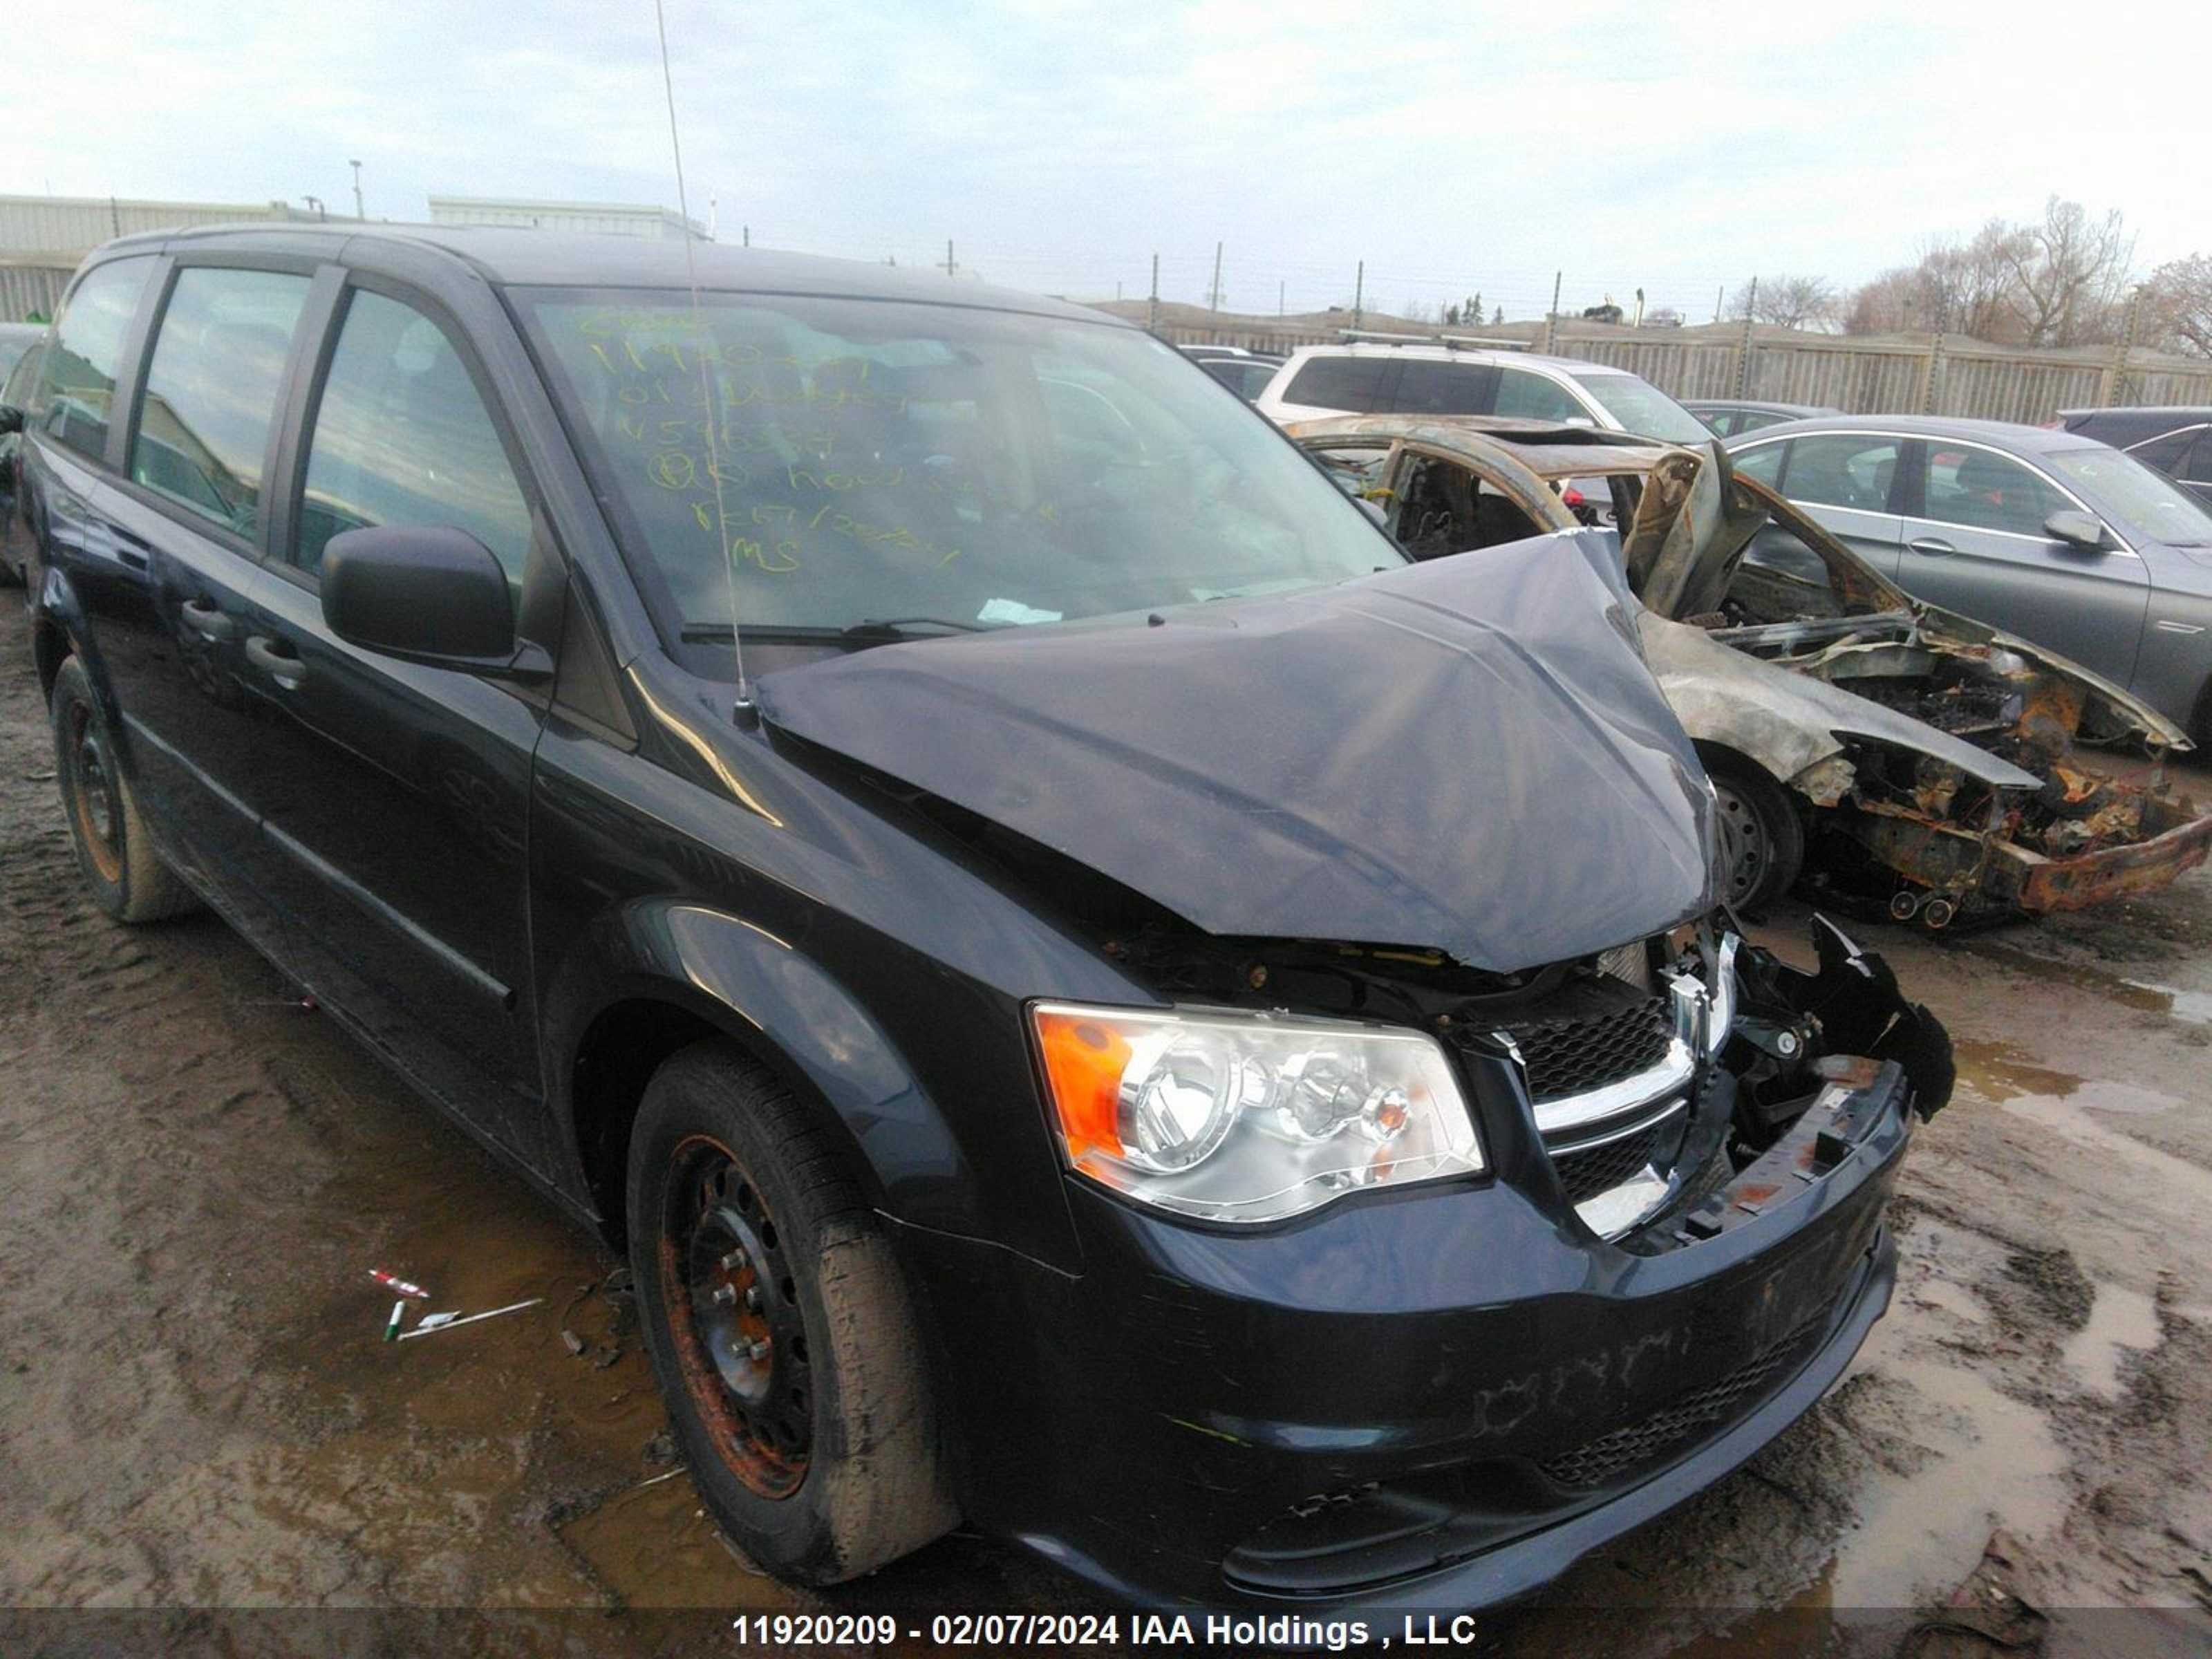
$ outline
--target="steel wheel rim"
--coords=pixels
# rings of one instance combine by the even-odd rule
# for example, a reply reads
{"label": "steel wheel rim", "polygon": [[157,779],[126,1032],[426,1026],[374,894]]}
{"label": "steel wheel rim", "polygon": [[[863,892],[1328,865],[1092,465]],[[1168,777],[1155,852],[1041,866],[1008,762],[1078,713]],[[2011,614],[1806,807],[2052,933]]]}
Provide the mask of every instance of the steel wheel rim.
{"label": "steel wheel rim", "polygon": [[120,828],[123,817],[117,781],[102,739],[90,709],[80,703],[72,705],[65,757],[70,783],[70,806],[82,841],[100,876],[112,884],[121,879]]}
{"label": "steel wheel rim", "polygon": [[789,1497],[804,1481],[811,1457],[813,1390],[805,1334],[784,1240],[760,1193],[728,1148],[708,1137],[694,1136],[681,1143],[672,1158],[659,1243],[662,1297],[686,1390],[726,1464],[749,1489],[771,1499]]}
{"label": "steel wheel rim", "polygon": [[1727,784],[1716,781],[1715,787],[1718,807],[1718,832],[1729,902],[1740,904],[1759,886],[1771,860],[1771,843],[1766,826],[1750,802]]}

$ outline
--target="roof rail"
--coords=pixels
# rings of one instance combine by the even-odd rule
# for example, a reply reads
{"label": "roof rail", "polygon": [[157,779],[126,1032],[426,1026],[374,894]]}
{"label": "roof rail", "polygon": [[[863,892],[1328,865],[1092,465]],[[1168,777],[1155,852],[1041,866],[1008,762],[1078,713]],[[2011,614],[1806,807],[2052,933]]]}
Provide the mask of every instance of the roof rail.
{"label": "roof rail", "polygon": [[1340,337],[1348,341],[1395,343],[1434,344],[1437,343],[1436,337],[1431,335],[1389,332],[1352,328],[1341,328],[1337,331]]}
{"label": "roof rail", "polygon": [[1506,337],[1449,333],[1414,334],[1343,328],[1337,331],[1342,339],[1357,343],[1401,343],[1443,347],[1449,349],[1498,349],[1520,350],[1530,350],[1533,343]]}

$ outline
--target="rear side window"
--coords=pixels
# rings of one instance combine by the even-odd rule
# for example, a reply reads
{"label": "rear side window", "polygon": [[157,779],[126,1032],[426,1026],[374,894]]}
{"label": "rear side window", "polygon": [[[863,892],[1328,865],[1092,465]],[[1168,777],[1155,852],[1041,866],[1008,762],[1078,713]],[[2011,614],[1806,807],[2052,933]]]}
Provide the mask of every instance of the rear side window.
{"label": "rear side window", "polygon": [[2042,538],[2045,521],[2051,514],[2073,506],[2062,493],[2022,464],[1990,451],[1975,448],[1948,448],[1931,441],[1927,465],[1925,515],[1928,519],[1964,526]]}
{"label": "rear side window", "polygon": [[1305,362],[1283,394],[1283,402],[1363,413],[1372,410],[1382,377],[1390,366],[1385,360],[1319,356]]}
{"label": "rear side window", "polygon": [[1492,413],[1498,394],[1498,369],[1490,366],[1408,358],[1401,362],[1400,380],[1390,400],[1395,411],[1415,414],[1477,415]]}
{"label": "rear side window", "polygon": [[329,539],[345,530],[383,525],[452,526],[472,535],[495,554],[514,585],[520,582],[532,539],[530,512],[495,427],[457,349],[437,324],[407,305],[377,294],[356,289],[350,300],[315,415],[292,559],[303,570],[318,570]]}
{"label": "rear side window", "polygon": [[2203,428],[2191,426],[2123,447],[2126,451],[2148,465],[2172,476],[2179,476],[2182,465]]}
{"label": "rear side window", "polygon": [[1493,409],[1498,416],[1565,422],[1576,421],[1595,425],[1587,410],[1561,386],[1543,376],[1522,369],[1502,368]]}
{"label": "rear side window", "polygon": [[1787,483],[1789,498],[1802,502],[1874,512],[1887,510],[1900,447],[1896,439],[1856,434],[1812,434],[1793,441]]}
{"label": "rear side window", "polygon": [[247,538],[257,534],[264,507],[264,460],[278,404],[289,349],[308,292],[308,278],[299,275],[235,269],[185,268],[177,275],[153,347],[129,465],[132,480],[222,526]]}
{"label": "rear side window", "polygon": [[1747,476],[1771,488],[1777,488],[1788,445],[1786,441],[1766,443],[1739,452],[1732,452],[1729,458],[1734,471]]}
{"label": "rear side window", "polygon": [[124,343],[154,262],[151,255],[112,261],[88,272],[67,302],[43,362],[39,403],[41,430],[62,444],[95,459],[103,454],[112,417],[111,405]]}

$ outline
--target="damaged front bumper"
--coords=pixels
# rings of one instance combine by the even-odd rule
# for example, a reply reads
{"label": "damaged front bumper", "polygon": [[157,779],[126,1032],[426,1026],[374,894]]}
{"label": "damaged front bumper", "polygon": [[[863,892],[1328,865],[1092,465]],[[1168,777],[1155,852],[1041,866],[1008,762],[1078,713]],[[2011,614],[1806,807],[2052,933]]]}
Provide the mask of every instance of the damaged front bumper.
{"label": "damaged front bumper", "polygon": [[[1071,1179],[1066,1197],[1084,1249],[1080,1276],[1060,1275],[940,1235],[911,1239],[932,1297],[978,1307],[993,1339],[955,1357],[957,1406],[969,1431],[968,1512],[979,1524],[1017,1536],[1115,1598],[1149,1605],[1456,1610],[1534,1590],[1589,1551],[1692,1495],[1747,1459],[1833,1383],[1888,1301],[1895,1254],[1882,1218],[1917,1103],[1929,1110],[1949,1094],[1950,1053],[1940,1024],[1899,996],[1886,968],[1820,922],[1819,971],[1801,974],[1760,951],[1744,951],[1745,1019],[1845,1044],[1798,1074],[1808,1091],[1763,1152],[1722,1181],[1690,1188],[1624,1237],[1600,1239],[1565,1204],[1527,1103],[1504,1066],[1466,1068],[1492,1164],[1486,1177],[1353,1200],[1282,1227],[1236,1231],[1177,1224]],[[1738,1080],[1763,1100],[1784,1085],[1767,1049],[1734,1046],[1701,1084],[1705,1109],[1735,1117]]]}
{"label": "damaged front bumper", "polygon": [[1980,832],[1901,808],[1861,803],[1853,833],[1875,859],[1912,884],[1893,905],[1893,914],[1907,920],[1934,902],[1948,906],[1923,917],[1937,926],[1958,911],[1973,909],[2039,915],[2085,908],[2161,889],[2204,863],[2212,851],[2212,814],[2199,816],[2188,799],[2144,792],[2136,839],[2067,855],[2051,855],[1994,832]]}

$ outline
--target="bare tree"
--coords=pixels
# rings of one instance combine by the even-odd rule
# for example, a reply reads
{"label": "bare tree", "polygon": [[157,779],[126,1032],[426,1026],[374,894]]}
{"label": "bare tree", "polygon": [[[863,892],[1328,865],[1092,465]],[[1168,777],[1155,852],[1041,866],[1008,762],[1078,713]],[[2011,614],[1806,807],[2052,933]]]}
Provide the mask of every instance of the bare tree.
{"label": "bare tree", "polygon": [[2114,209],[2096,221],[2081,204],[2051,196],[2040,224],[2024,228],[2006,243],[2011,289],[2007,299],[2027,344],[2066,346],[2112,337],[2114,315],[2133,256],[2133,238],[2126,234],[2120,212]]}
{"label": "bare tree", "polygon": [[1845,331],[1856,334],[1887,332],[1955,332],[1989,341],[2017,341],[2022,335],[2010,302],[2015,264],[2030,256],[2022,229],[1993,217],[1967,242],[1936,239],[1923,244],[1917,263],[1886,270],[1853,293],[1843,312]]}
{"label": "bare tree", "polygon": [[1741,320],[1749,313],[1753,320],[1797,330],[1833,319],[1838,309],[1838,296],[1831,284],[1818,277],[1783,275],[1771,277],[1762,276],[1729,299],[1728,314]]}
{"label": "bare tree", "polygon": [[2145,296],[2150,333],[2160,344],[2212,358],[2212,256],[2196,254],[2160,266],[2146,285]]}

